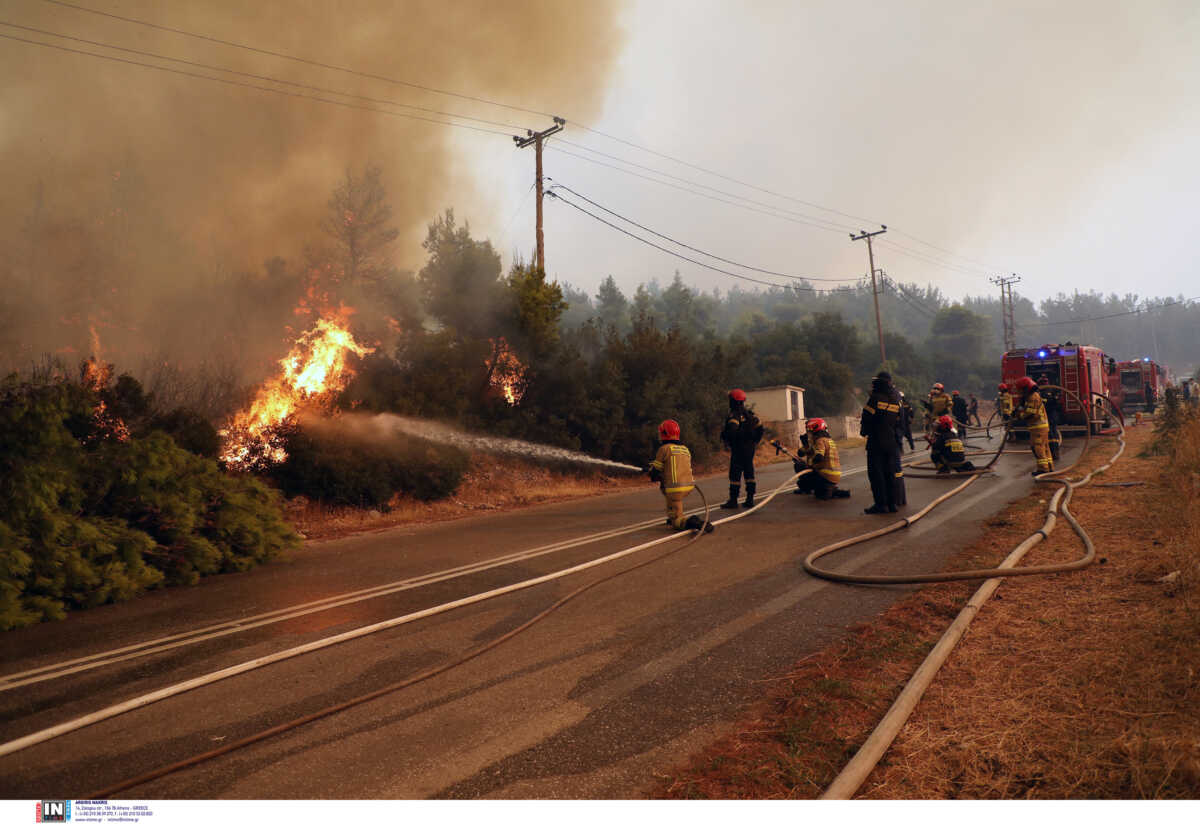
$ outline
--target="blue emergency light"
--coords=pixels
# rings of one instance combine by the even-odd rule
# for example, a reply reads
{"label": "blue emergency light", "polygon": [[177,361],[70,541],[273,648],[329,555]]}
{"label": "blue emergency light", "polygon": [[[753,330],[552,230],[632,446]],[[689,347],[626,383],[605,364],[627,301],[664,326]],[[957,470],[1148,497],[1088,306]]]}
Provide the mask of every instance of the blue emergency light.
{"label": "blue emergency light", "polygon": [[1144,362],[1148,362],[1151,360],[1147,357],[1144,357],[1143,360]]}
{"label": "blue emergency light", "polygon": [[1043,349],[1044,350],[1039,350],[1038,355],[1039,358],[1043,358],[1047,357],[1047,351]]}

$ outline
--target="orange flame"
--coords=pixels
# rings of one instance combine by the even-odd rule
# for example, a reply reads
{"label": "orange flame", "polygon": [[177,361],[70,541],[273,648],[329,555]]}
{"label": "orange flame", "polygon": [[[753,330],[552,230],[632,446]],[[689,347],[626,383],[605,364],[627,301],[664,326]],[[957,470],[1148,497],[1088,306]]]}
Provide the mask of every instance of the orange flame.
{"label": "orange flame", "polygon": [[[109,410],[104,399],[99,399],[93,411],[92,417],[96,430],[95,438],[128,441],[131,433],[126,423],[116,414]],[[100,361],[95,355],[82,362],[80,372],[82,384],[96,394],[108,388],[114,369],[113,365]],[[98,350],[98,340],[93,329],[92,333],[94,346]],[[93,436],[89,436],[88,441],[93,440]]]}
{"label": "orange flame", "polygon": [[501,394],[510,406],[516,405],[522,398],[526,389],[525,380],[527,368],[514,354],[504,338],[491,339],[493,356],[486,361],[486,365],[490,372],[490,386]]}
{"label": "orange flame", "polygon": [[315,326],[298,339],[287,356],[280,361],[281,372],[260,387],[249,409],[237,414],[225,429],[219,430],[224,442],[221,457],[226,466],[244,468],[285,461],[287,457],[279,428],[292,421],[300,406],[320,405],[345,386],[353,372],[347,363],[347,354],[362,356],[375,350],[358,344],[346,326],[345,320],[326,316],[318,319]]}

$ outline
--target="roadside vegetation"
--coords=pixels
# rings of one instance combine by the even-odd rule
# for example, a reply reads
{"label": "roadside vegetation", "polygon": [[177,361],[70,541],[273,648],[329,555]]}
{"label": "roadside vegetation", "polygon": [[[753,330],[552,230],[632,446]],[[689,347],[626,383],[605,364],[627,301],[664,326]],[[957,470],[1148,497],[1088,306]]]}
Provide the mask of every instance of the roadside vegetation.
{"label": "roadside vegetation", "polygon": [[[1177,406],[1177,414],[1129,430],[1129,449],[1113,468],[1077,493],[1070,507],[1098,545],[1099,561],[1082,572],[1005,581],[981,612],[858,797],[878,799],[987,799],[1196,798],[1200,793],[1200,614],[1200,573],[1196,551],[1200,543],[1200,413]],[[849,628],[846,638],[799,661],[791,671],[765,684],[762,697],[733,732],[669,774],[660,776],[649,794],[672,798],[816,798],[861,745],[977,583],[927,586],[897,602],[875,620]],[[1043,522],[1046,492],[1039,489],[987,522],[988,530],[953,561],[954,568],[994,563]],[[1068,560],[1081,552],[1079,540],[1061,521],[1050,540],[1030,553],[1028,564]],[[1102,464],[1113,448],[1100,444],[1084,465]]]}

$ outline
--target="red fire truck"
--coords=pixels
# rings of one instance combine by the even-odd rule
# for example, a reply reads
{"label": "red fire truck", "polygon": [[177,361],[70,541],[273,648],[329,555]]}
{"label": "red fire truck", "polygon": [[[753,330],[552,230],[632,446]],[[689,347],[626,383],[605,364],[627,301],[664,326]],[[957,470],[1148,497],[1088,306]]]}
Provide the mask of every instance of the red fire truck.
{"label": "red fire truck", "polygon": [[1119,362],[1117,374],[1110,378],[1110,390],[1119,406],[1124,410],[1143,410],[1152,411],[1161,398],[1164,391],[1171,383],[1169,370],[1164,366],[1148,358],[1137,360]]}
{"label": "red fire truck", "polygon": [[1075,393],[1084,402],[1084,407],[1069,393],[1062,398],[1065,423],[1071,428],[1091,425],[1094,433],[1111,424],[1111,412],[1104,399],[1111,399],[1110,377],[1117,374],[1116,361],[1097,347],[1074,344],[1069,341],[1062,344],[1049,344],[1035,348],[1013,350],[1004,354],[1002,365],[1002,379],[1011,386],[1020,378],[1027,375],[1037,381],[1045,374],[1050,384],[1061,386]]}

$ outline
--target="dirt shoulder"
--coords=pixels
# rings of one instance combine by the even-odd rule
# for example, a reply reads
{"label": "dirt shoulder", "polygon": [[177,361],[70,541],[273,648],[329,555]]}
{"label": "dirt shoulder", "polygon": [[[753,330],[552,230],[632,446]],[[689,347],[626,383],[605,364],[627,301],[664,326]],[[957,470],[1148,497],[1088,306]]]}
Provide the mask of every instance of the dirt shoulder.
{"label": "dirt shoulder", "polygon": [[[1200,796],[1200,595],[1196,558],[1200,551],[1200,507],[1188,490],[1200,480],[1171,476],[1165,457],[1140,457],[1153,437],[1149,425],[1130,429],[1126,454],[1111,470],[1077,492],[1070,507],[1096,543],[1100,561],[1082,572],[1006,580],[979,614],[892,747],[857,796],[876,799],[1015,798],[1196,798]],[[816,798],[866,738],[934,643],[977,586],[977,582],[924,587],[897,602],[875,621],[852,627],[846,639],[804,660],[778,679],[734,732],[658,780],[648,793],[667,798]],[[989,531],[957,556],[949,568],[991,566],[1042,524],[1049,491],[1041,487],[988,522]],[[1083,551],[1077,537],[1063,522],[1023,563],[1036,564],[1076,558]],[[1084,458],[1084,466],[1104,463],[1114,450],[1106,443]]]}
{"label": "dirt shoulder", "polygon": [[[384,508],[376,510],[345,506],[332,506],[302,498],[285,501],[284,508],[288,521],[307,539],[327,539],[396,527],[461,519],[494,512],[511,511],[554,502],[651,487],[651,482],[643,474],[613,475],[591,470],[567,471],[553,469],[524,460],[483,454],[475,457],[457,492],[442,501],[424,502],[398,495]],[[729,461],[728,453],[716,453],[707,461],[694,467],[696,477],[703,478],[726,473]],[[756,454],[756,465],[764,465],[789,460],[764,443]],[[862,445],[864,438],[839,442],[840,447],[847,450]]]}

